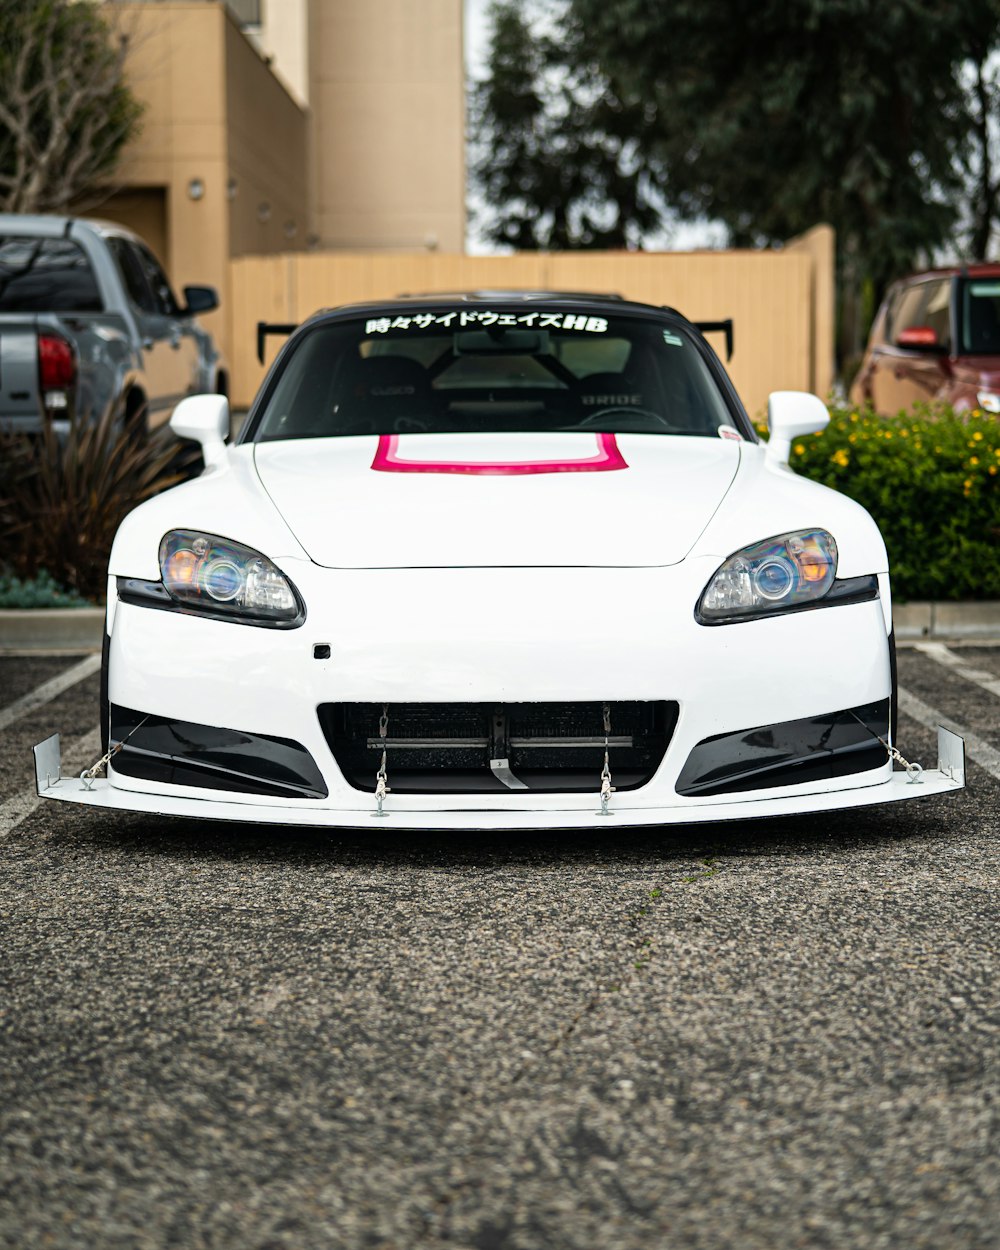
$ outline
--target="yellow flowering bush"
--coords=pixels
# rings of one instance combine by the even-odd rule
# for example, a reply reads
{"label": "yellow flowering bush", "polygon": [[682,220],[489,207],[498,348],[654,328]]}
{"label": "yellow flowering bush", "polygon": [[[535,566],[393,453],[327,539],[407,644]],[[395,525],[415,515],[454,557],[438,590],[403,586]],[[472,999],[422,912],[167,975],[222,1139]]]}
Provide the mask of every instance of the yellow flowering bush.
{"label": "yellow flowering bush", "polygon": [[979,411],[957,414],[948,408],[925,408],[886,419],[853,408],[831,409],[831,423],[823,434],[797,439],[789,461],[796,471],[856,499],[871,513],[882,531],[888,551],[894,594],[902,599],[1000,599],[1000,418]]}

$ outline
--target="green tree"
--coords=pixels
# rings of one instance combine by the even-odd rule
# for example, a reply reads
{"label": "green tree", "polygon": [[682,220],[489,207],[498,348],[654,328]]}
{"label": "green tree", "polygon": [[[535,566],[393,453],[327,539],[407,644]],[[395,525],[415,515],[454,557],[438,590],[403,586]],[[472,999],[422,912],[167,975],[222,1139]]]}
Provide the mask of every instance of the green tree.
{"label": "green tree", "polygon": [[0,208],[13,212],[62,212],[111,178],[124,144],[136,132],[141,110],[125,83],[125,63],[130,40],[116,15],[88,0],[0,0]]}
{"label": "green tree", "polygon": [[[656,6],[645,0],[567,0],[555,35],[544,44],[548,81],[557,62],[586,106],[572,121],[583,134],[585,151],[624,154],[646,181],[645,203],[666,207],[691,220],[705,217],[723,222],[734,245],[761,245],[783,241],[824,220],[837,230],[844,290],[868,292],[868,306],[889,280],[954,237],[967,194],[966,173],[975,168],[983,180],[977,198],[977,245],[982,251],[996,212],[998,194],[985,139],[975,148],[972,117],[978,107],[985,137],[997,97],[978,94],[963,78],[973,62],[988,75],[991,56],[1000,43],[997,0],[900,0],[889,6],[870,0],[675,0]],[[535,144],[510,164],[502,145],[494,151],[491,179],[482,183],[488,201],[504,216],[511,201],[504,193],[505,173],[518,170],[519,211],[528,222],[540,209],[531,180],[547,162],[557,164],[564,183],[573,185],[577,167],[574,144],[550,147],[550,125],[562,107],[528,61],[520,63],[536,91],[529,132]],[[503,80],[482,89],[487,121],[496,117],[507,96]],[[841,346],[848,355],[867,325],[860,317],[847,316]],[[594,196],[605,193],[601,179],[586,178]],[[518,7],[508,0],[498,11],[508,14]],[[531,56],[543,55],[525,38]]]}
{"label": "green tree", "polygon": [[607,248],[634,247],[659,222],[649,175],[637,143],[616,137],[627,133],[628,119],[615,116],[621,105],[607,94],[589,66],[569,66],[556,42],[531,30],[519,0],[494,0],[490,13],[492,36],[487,78],[472,94],[474,150],[472,174],[489,207],[482,220],[484,235],[495,243],[522,249]]}
{"label": "green tree", "polygon": [[997,167],[998,130],[1000,126],[1000,60],[996,55],[1000,25],[1000,0],[967,0],[956,19],[955,31],[966,60],[963,73],[968,121],[967,147],[962,162],[967,181],[968,222],[965,252],[969,259],[986,260],[995,225],[1000,219],[1000,171]]}

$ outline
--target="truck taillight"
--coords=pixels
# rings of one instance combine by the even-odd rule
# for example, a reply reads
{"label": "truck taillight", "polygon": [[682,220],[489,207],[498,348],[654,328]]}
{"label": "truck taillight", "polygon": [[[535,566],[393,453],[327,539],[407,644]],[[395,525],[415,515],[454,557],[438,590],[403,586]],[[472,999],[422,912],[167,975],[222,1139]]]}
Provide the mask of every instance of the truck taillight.
{"label": "truck taillight", "polygon": [[66,409],[70,404],[70,394],[76,382],[76,360],[73,348],[68,341],[56,335],[38,335],[39,378],[43,404],[47,410]]}

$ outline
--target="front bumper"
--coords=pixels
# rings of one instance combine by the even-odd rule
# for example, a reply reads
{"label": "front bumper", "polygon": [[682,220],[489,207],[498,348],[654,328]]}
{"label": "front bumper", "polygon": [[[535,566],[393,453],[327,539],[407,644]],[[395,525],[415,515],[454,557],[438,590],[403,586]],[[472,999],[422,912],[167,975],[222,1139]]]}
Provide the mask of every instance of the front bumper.
{"label": "front bumper", "polygon": [[[659,826],[755,819],[840,810],[950,793],[965,785],[964,741],[942,727],[938,732],[938,766],[917,775],[915,780],[901,771],[876,784],[832,791],[764,798],[750,797],[703,803],[696,806],[648,807],[636,804],[630,795],[616,796],[606,814],[601,811],[596,794],[589,806],[567,809],[541,800],[563,796],[533,796],[533,810],[496,810],[467,806],[461,810],[385,809],[380,823],[389,828],[413,830],[543,830]],[[34,748],[37,790],[40,797],[96,808],[229,822],[304,827],[357,828],[380,818],[370,801],[367,811],[277,803],[243,802],[227,798],[195,797],[122,790],[109,779],[61,778],[59,735],[54,735]]]}
{"label": "front bumper", "polygon": [[309,608],[303,627],[282,632],[111,602],[110,703],[168,722],[213,726],[301,745],[322,776],[317,797],[242,793],[123,774],[114,768],[90,789],[59,778],[51,741],[37,770],[42,797],[126,810],[246,822],[342,827],[366,824],[377,807],[369,786],[351,785],[337,765],[318,712],[324,705],[446,703],[522,704],[591,701],[666,701],[678,711],[663,759],[647,782],[612,795],[609,820],[600,814],[598,766],[590,792],[392,793],[392,773],[401,761],[391,756],[384,820],[398,828],[530,829],[672,824],[752,818],[862,806],[959,789],[964,779],[961,747],[947,738],[941,765],[913,784],[892,770],[887,754],[869,756],[867,769],[838,776],[805,773],[799,782],[707,793],[684,792],[683,768],[698,744],[744,733],[753,726],[773,726],[886,702],[890,692],[886,617],[878,600],[709,629],[695,623],[692,607],[716,562],[689,561],[669,569],[497,569],[334,571],[303,564],[289,569]]}

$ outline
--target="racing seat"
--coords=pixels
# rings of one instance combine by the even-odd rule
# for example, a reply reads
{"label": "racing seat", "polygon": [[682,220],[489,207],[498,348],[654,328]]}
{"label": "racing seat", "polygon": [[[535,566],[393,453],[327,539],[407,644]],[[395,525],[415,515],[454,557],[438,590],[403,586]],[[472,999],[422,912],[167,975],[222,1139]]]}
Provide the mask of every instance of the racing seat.
{"label": "racing seat", "polygon": [[611,408],[648,408],[643,388],[628,374],[616,372],[599,372],[588,375],[579,381],[576,388],[582,411],[581,415],[585,420],[589,415]]}
{"label": "racing seat", "polygon": [[[662,415],[666,428],[678,433],[716,436],[720,420],[720,413],[711,406],[710,399],[715,387],[707,387],[702,374],[704,369],[695,350],[688,347],[665,345],[663,352],[653,352],[648,348],[637,345],[628,361],[629,371],[647,397],[646,408]],[[662,425],[655,432],[664,432]]]}
{"label": "racing seat", "polygon": [[333,401],[333,424],[337,435],[354,435],[405,432],[407,419],[422,423],[432,416],[434,407],[429,375],[423,365],[408,356],[376,356],[357,359],[345,374],[335,393]]}
{"label": "racing seat", "polygon": [[577,385],[578,392],[588,407],[603,407],[633,404],[643,407],[644,399],[636,379],[625,373],[608,371],[590,374],[580,379]]}

